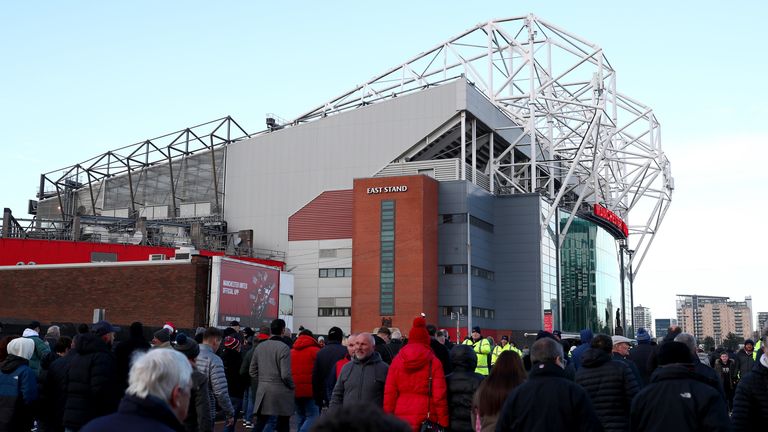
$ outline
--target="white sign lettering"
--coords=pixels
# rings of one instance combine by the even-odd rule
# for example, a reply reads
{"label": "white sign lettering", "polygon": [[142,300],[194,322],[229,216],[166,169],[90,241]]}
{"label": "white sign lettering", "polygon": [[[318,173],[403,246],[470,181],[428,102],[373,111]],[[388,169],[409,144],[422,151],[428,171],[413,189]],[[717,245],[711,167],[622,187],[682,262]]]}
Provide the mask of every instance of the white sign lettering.
{"label": "white sign lettering", "polygon": [[371,187],[367,188],[367,194],[377,194],[388,193],[407,192],[408,188],[405,184],[400,186],[396,186],[376,187]]}

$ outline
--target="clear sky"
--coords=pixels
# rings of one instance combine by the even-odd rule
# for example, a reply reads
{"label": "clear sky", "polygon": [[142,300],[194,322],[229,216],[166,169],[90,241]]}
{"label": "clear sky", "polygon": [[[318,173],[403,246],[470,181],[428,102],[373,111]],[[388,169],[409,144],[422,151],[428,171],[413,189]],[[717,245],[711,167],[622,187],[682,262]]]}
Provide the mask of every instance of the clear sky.
{"label": "clear sky", "polygon": [[618,74],[618,89],[653,108],[662,125],[662,146],[670,158],[676,188],[671,209],[636,280],[635,303],[651,307],[654,318],[674,317],[675,293],[726,295],[739,300],[751,294],[756,311],[768,311],[768,285],[762,272],[766,255],[760,214],[766,214],[768,176],[760,155],[768,143],[764,120],[768,117],[766,85],[766,2],[726,2],[507,1],[269,2],[131,1],[28,2],[2,0],[0,8],[0,207],[11,207],[16,217],[26,217],[26,201],[34,198],[41,173],[56,170],[119,147],[229,115],[251,132],[263,129],[266,112],[290,119],[480,22],[531,13],[601,46]]}

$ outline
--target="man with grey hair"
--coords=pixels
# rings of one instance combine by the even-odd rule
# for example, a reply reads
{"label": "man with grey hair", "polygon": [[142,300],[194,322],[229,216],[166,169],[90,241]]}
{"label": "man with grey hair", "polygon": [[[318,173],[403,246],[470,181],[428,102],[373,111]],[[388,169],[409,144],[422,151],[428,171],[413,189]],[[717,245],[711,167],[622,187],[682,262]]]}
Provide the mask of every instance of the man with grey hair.
{"label": "man with grey hair", "polygon": [[768,425],[768,326],[763,330],[763,337],[760,342],[761,349],[756,354],[756,359],[751,372],[742,378],[736,388],[731,419],[734,431],[751,430],[755,425]]}
{"label": "man with grey hair", "polygon": [[723,399],[727,401],[724,389],[722,383],[714,369],[702,363],[698,358],[697,351],[696,340],[694,336],[688,333],[681,333],[674,337],[674,342],[679,342],[685,344],[691,354],[691,359],[689,363],[693,365],[693,372],[700,376],[705,378],[707,383],[718,391],[722,395]]}
{"label": "man with grey hair", "polygon": [[181,423],[186,417],[190,399],[192,367],[184,355],[174,350],[153,350],[135,359],[130,371],[129,386],[119,408],[117,413],[95,419],[84,426],[80,432],[94,432],[151,431],[168,432],[185,430]]}
{"label": "man with grey hair", "polygon": [[603,427],[597,417],[589,397],[584,389],[570,380],[564,371],[565,365],[562,345],[552,338],[544,337],[535,342],[530,351],[532,367],[527,381],[511,392],[500,412],[496,430],[511,431],[537,431],[570,430],[577,426],[582,431],[602,431]]}
{"label": "man with grey hair", "polygon": [[389,367],[382,359],[379,353],[375,351],[375,339],[370,333],[361,333],[356,336],[354,352],[351,361],[343,366],[333,390],[330,405],[331,411],[343,406],[361,402],[371,403],[383,408],[384,387]]}

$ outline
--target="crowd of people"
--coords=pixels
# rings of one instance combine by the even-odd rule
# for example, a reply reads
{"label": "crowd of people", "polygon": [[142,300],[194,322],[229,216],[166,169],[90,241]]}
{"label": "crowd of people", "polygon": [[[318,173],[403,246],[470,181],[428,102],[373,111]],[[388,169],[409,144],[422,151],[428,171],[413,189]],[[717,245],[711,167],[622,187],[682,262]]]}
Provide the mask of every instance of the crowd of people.
{"label": "crowd of people", "polygon": [[643,328],[638,330],[635,342],[623,336],[598,334],[583,329],[578,346],[572,346],[557,332],[540,331],[531,347],[520,350],[504,334],[497,344],[476,326],[462,343],[452,343],[447,333],[417,316],[406,337],[383,326],[374,333],[345,334],[334,326],[322,337],[303,327],[294,336],[281,319],[259,329],[242,328],[235,320],[227,328],[199,328],[189,336],[168,322],[147,341],[142,323],[132,323],[127,340],[115,341],[119,329],[105,320],[80,328],[74,339],[61,334],[58,326],[50,326],[43,337],[40,323],[32,321],[22,334],[0,339],[0,431],[213,431],[217,427],[233,432],[240,421],[248,431],[330,431],[334,430],[439,431],[655,431],[752,430],[768,423],[768,327],[757,346],[749,339],[738,353],[712,351],[710,355],[701,354],[694,337],[673,326],[657,345]]}

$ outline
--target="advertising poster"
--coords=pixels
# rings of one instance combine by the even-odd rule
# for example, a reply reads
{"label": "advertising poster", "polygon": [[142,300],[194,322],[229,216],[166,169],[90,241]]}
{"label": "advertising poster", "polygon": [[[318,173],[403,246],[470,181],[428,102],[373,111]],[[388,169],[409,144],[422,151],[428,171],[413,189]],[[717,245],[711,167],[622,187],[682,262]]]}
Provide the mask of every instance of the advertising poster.
{"label": "advertising poster", "polygon": [[233,320],[239,321],[241,326],[257,329],[262,326],[269,326],[270,322],[278,317],[278,307],[280,270],[227,260],[222,260],[219,276],[219,305],[217,326],[227,326]]}
{"label": "advertising poster", "polygon": [[551,333],[554,329],[553,328],[553,318],[552,311],[550,310],[544,310],[544,330]]}

